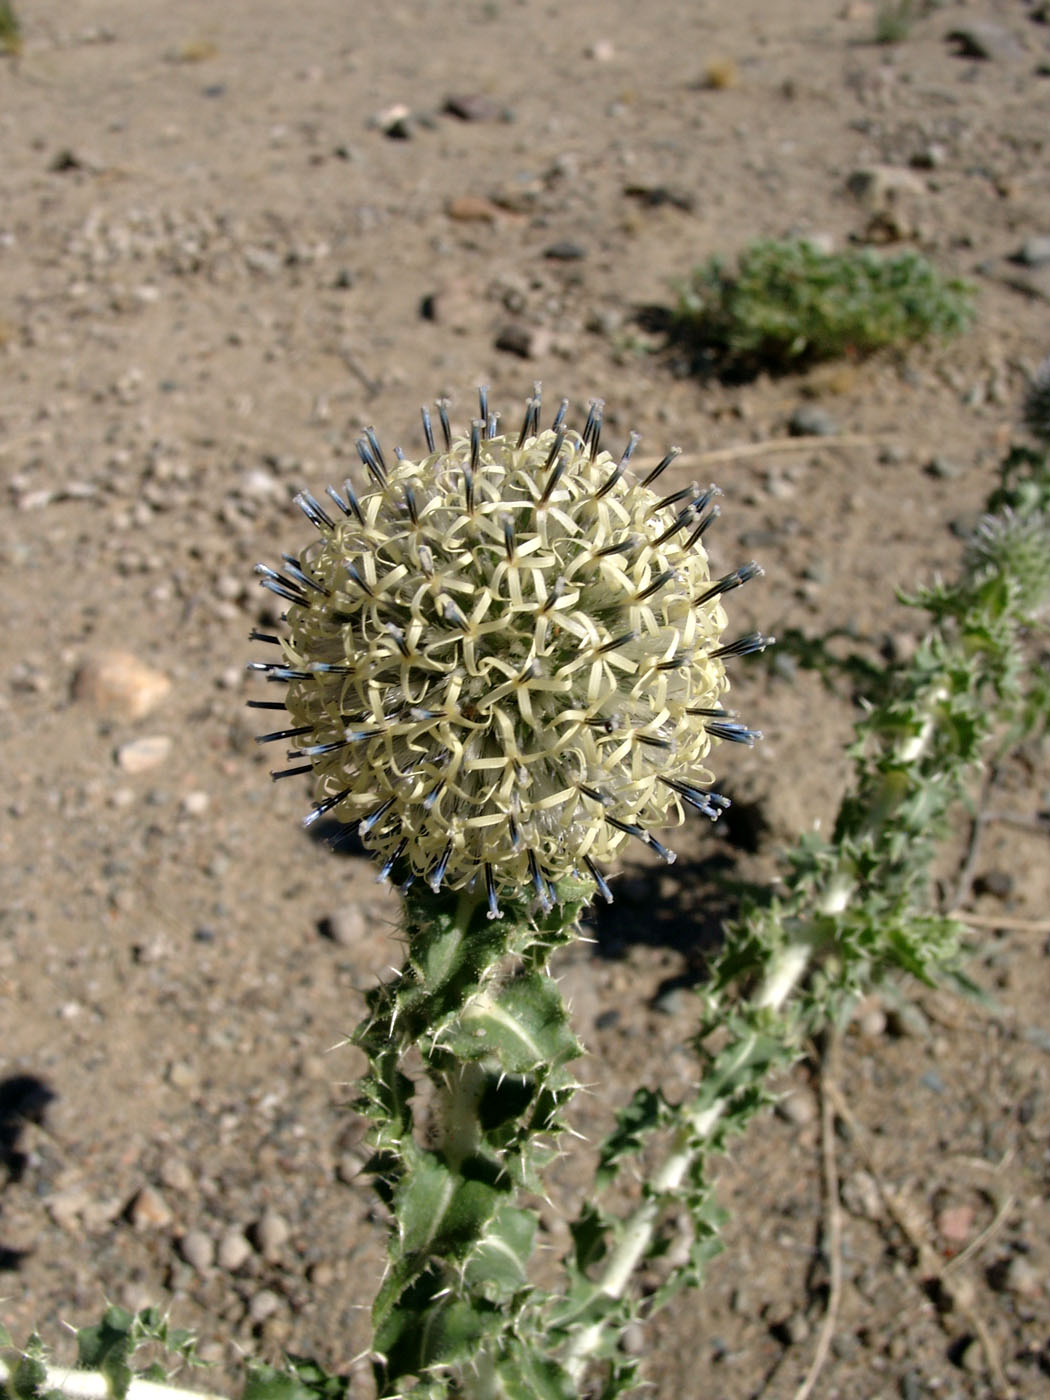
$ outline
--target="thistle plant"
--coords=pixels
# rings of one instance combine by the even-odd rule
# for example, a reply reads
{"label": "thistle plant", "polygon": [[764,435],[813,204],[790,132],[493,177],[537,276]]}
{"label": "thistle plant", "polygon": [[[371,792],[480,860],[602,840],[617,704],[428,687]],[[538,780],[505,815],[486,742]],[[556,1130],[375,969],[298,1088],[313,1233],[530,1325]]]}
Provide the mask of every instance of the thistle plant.
{"label": "thistle plant", "polygon": [[[537,391],[518,435],[501,435],[485,400],[469,434],[455,436],[440,405],[441,448],[425,415],[426,457],[388,463],[370,430],[358,445],[371,488],[331,493],[335,516],[306,494],[299,500],[320,539],[261,580],[289,604],[279,660],[258,667],[280,686],[292,724],[263,739],[291,745],[292,769],[316,784],[309,824],[325,813],[354,823],[387,878],[403,886],[406,958],[398,975],[373,989],[354,1038],[370,1058],[356,1105],[370,1122],[374,1182],[392,1212],[387,1267],[373,1306],[373,1352],[378,1393],[430,1400],[558,1400],[635,1391],[640,1361],[621,1346],[624,1329],[701,1279],[720,1244],[714,1163],[725,1145],[770,1098],[770,1078],[875,985],[906,975],[963,986],[960,921],[935,905],[930,874],[934,853],[984,765],[1050,721],[1044,621],[1050,601],[1050,450],[1012,449],[954,581],[936,583],[905,600],[928,615],[925,637],[909,662],[865,675],[867,706],[852,747],[853,776],[828,836],[806,833],[789,853],[775,893],[745,901],[697,994],[694,1087],[677,1101],[640,1085],[603,1144],[564,1258],[546,1266],[543,1287],[531,1265],[546,1167],[563,1146],[579,1048],[549,964],[594,893],[610,893],[604,871],[628,835],[662,853],[655,830],[692,808],[714,817],[724,805],[706,786],[712,746],[757,737],[723,709],[726,660],[764,644],[756,635],[725,644],[722,596],[755,573],[753,564],[711,581],[701,539],[715,507],[697,486],[659,499],[651,488],[672,455],[639,482],[629,474],[634,438],[618,460],[601,451],[598,406],[580,434],[565,428],[565,409],[541,431]],[[0,1389],[27,1400],[49,1391],[137,1400],[181,1400],[131,1370],[132,1321],[124,1314],[81,1348],[86,1372],[49,1369],[37,1338],[12,1365],[0,1360]],[[253,1373],[249,1400],[340,1400],[346,1383],[294,1358],[286,1370]],[[693,1228],[687,1257],[668,1268],[668,1244],[684,1218]]]}
{"label": "thistle plant", "polygon": [[[358,1107],[373,1121],[374,1171],[397,1220],[388,1271],[375,1306],[375,1344],[383,1393],[394,1393],[406,1379],[466,1363],[517,1373],[527,1360],[513,1342],[514,1327],[536,1305],[527,1270],[537,1220],[520,1193],[539,1192],[575,1084],[566,1066],[579,1053],[560,994],[546,967],[552,952],[574,936],[577,915],[594,893],[613,899],[605,870],[630,837],[672,862],[656,831],[681,822],[689,808],[713,819],[729,804],[709,788],[708,753],[721,741],[751,743],[759,736],[724,709],[727,660],[763,649],[768,639],[754,632],[726,642],[723,597],[760,572],[752,561],[712,580],[702,538],[718,515],[714,488],[693,484],[660,497],[653,487],[678,454],[673,448],[640,480],[630,470],[637,434],[617,458],[601,448],[602,403],[594,401],[581,431],[567,427],[567,401],[543,429],[538,385],[516,433],[502,433],[484,392],[468,433],[454,435],[445,403],[438,403],[439,447],[429,411],[422,411],[426,457],[388,461],[371,428],[357,442],[370,490],[328,489],[334,513],[306,493],[297,500],[321,539],[278,571],[260,565],[262,584],[289,603],[286,638],[260,638],[280,647],[280,660],[255,665],[287,690],[281,702],[292,723],[261,739],[291,745],[284,776],[307,775],[316,789],[307,825],[326,815],[350,825],[406,895],[407,960],[397,980],[375,989],[356,1039],[372,1059]],[[420,1143],[417,1090],[404,1068],[420,1052],[431,1104],[429,1139]]]}

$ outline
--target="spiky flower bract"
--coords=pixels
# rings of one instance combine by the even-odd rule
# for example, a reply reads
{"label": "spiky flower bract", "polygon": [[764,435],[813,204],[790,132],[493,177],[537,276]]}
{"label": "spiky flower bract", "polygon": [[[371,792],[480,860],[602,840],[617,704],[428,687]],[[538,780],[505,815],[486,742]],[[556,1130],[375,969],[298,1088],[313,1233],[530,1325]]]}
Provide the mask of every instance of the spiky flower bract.
{"label": "spiky flower bract", "polygon": [[363,844],[383,862],[381,874],[423,878],[434,889],[484,888],[494,918],[500,894],[532,885],[546,907],[563,875],[581,875],[610,897],[601,869],[631,836],[672,860],[652,831],[682,822],[686,806],[715,818],[727,801],[711,791],[706,759],[713,742],[757,737],[722,708],[728,658],[761,649],[768,640],[755,633],[725,644],[722,596],[760,572],[750,563],[712,581],[702,538],[718,513],[714,487],[689,486],[661,498],[652,487],[678,453],[675,448],[640,481],[629,470],[636,434],[618,460],[600,448],[602,405],[595,400],[582,432],[566,427],[564,400],[551,427],[541,430],[538,385],[519,433],[500,433],[485,392],[469,433],[454,436],[444,402],[437,406],[444,445],[437,447],[429,411],[423,411],[427,456],[388,462],[371,428],[356,444],[371,484],[366,494],[328,489],[335,513],[306,493],[296,499],[321,538],[278,572],[259,565],[263,584],[289,602],[287,638],[278,640],[284,659],[255,666],[286,686],[291,727],[262,738],[291,742],[292,773],[311,773],[318,797],[307,824],[326,814],[356,826]]}
{"label": "spiky flower bract", "polygon": [[1018,613],[1030,619],[1043,615],[1050,604],[1050,521],[1042,510],[1034,510],[1018,513],[1006,506],[997,513],[982,516],[970,540],[967,552],[967,562],[972,575],[979,581],[989,578],[1003,579],[1014,594]]}

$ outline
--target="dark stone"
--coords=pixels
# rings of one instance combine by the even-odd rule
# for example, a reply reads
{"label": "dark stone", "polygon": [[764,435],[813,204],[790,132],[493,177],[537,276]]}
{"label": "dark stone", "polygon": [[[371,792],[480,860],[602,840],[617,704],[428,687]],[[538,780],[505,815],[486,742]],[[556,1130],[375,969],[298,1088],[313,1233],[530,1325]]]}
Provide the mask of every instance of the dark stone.
{"label": "dark stone", "polygon": [[546,248],[543,255],[548,259],[560,261],[573,261],[582,259],[586,257],[586,250],[582,245],[571,240],[560,240]]}
{"label": "dark stone", "polygon": [[979,894],[986,894],[1002,900],[1008,899],[1014,888],[1014,878],[1009,872],[994,869],[982,873],[974,881],[974,893]]}
{"label": "dark stone", "polygon": [[813,436],[828,437],[836,435],[839,431],[839,426],[832,417],[823,410],[813,405],[802,404],[795,409],[788,423],[788,429],[791,436]]}
{"label": "dark stone", "polygon": [[502,106],[483,94],[472,93],[447,96],[444,105],[444,112],[467,122],[505,121],[510,118],[510,113]]}

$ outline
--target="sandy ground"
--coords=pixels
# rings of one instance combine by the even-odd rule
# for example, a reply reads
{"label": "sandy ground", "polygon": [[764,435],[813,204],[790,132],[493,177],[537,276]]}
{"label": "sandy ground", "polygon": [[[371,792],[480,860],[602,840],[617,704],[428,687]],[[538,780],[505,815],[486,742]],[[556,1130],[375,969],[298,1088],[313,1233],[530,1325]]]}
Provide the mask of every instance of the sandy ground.
{"label": "sandy ground", "polygon": [[[336,856],[298,831],[304,793],[270,785],[247,700],[248,628],[275,617],[251,569],[309,534],[290,496],[344,479],[362,423],[416,446],[419,403],[446,392],[464,422],[480,382],[515,419],[536,377],[552,399],[605,397],[610,440],[640,430],[646,460],[685,447],[673,485],[715,474],[727,494],[713,552],[716,569],[757,556],[768,572],[733,611],[740,628],[851,629],[870,654],[906,654],[919,625],[894,592],[952,566],[1012,434],[1027,371],[1050,347],[1050,268],[1010,261],[1027,238],[1050,235],[1050,26],[1037,3],[926,6],[902,45],[872,44],[875,6],[834,0],[542,4],[519,0],[464,4],[157,0],[21,0],[24,53],[0,60],[0,575],[8,604],[0,711],[0,1153],[0,1289],[14,1334],[95,1320],[104,1300],[168,1305],[219,1362],[287,1347],[345,1369],[362,1349],[383,1246],[383,1215],[360,1176],[360,1128],[343,1108],[360,1063],[338,1044],[358,1018],[361,992],[395,959],[395,905],[359,857]],[[995,1393],[984,1334],[1017,1396],[1046,1395],[1050,1365],[1048,936],[1012,922],[1046,917],[1050,770],[1037,750],[1004,768],[979,856],[969,905],[993,920],[975,939],[973,972],[993,997],[987,1008],[905,988],[862,1014],[846,1036],[839,1083],[857,1121],[837,1138],[846,1284],[817,1397],[984,1397]],[[726,789],[763,819],[757,853],[696,828],[673,873],[638,865],[563,969],[591,1055],[581,1128],[596,1133],[639,1081],[685,1075],[697,938],[727,911],[713,875],[770,878],[780,849],[836,809],[852,707],[790,668],[738,667],[738,706],[768,737],[751,754],[723,753]],[[954,346],[733,386],[691,378],[644,312],[672,304],[671,282],[707,255],[791,232],[847,242],[888,233],[977,284],[977,327]],[[783,1110],[758,1124],[720,1171],[731,1245],[701,1296],[687,1296],[634,1337],[656,1400],[792,1396],[811,1361],[827,1295],[819,1248],[826,1219],[813,1067],[799,1067]],[[698,453],[780,438],[800,404],[824,411],[844,440],[697,466]],[[136,681],[137,716],[83,674],[116,649],[162,677]],[[895,191],[875,210],[848,193],[848,176],[875,164],[895,168]],[[940,1306],[929,1266],[961,1254],[968,1310]],[[992,58],[973,57],[950,32],[990,24]],[[554,1184],[570,1205],[583,1179],[570,1164]],[[554,1243],[565,1237],[557,1210],[544,1223]]]}

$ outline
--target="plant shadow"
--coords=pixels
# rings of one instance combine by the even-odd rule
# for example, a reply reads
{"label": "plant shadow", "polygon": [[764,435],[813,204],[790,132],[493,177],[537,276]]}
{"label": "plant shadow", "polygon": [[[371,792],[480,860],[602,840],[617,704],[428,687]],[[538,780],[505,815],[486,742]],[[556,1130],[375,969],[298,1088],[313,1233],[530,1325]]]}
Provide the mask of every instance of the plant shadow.
{"label": "plant shadow", "polygon": [[[19,1074],[0,1079],[0,1165],[5,1171],[4,1188],[21,1181],[29,1164],[29,1155],[19,1146],[22,1133],[28,1124],[43,1125],[48,1107],[55,1097],[55,1093],[43,1079],[31,1074]],[[0,1243],[0,1271],[15,1271],[27,1255],[27,1251],[12,1249]]]}

